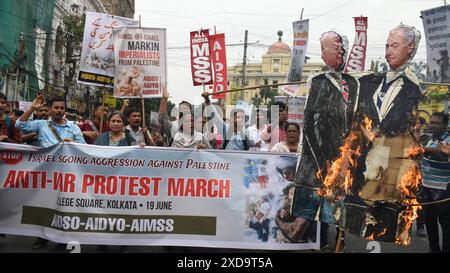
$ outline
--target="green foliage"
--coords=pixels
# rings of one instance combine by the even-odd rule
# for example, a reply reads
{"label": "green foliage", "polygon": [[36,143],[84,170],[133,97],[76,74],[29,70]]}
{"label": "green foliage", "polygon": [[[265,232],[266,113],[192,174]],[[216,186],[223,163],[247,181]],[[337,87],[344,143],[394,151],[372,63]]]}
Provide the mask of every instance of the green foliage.
{"label": "green foliage", "polygon": [[85,19],[85,14],[82,15],[70,14],[63,17],[63,22],[65,26],[67,39],[70,39],[73,44],[73,46],[80,47],[83,40],[84,31]]}

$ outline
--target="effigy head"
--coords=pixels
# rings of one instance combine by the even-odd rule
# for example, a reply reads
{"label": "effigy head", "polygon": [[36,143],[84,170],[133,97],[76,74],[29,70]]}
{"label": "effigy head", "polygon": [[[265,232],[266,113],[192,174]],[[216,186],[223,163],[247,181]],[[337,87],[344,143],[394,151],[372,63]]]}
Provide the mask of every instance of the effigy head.
{"label": "effigy head", "polygon": [[329,31],[324,33],[323,33],[320,39],[321,47],[322,58],[326,65],[336,70],[343,70],[345,66],[346,59],[348,52],[348,40],[346,36],[341,35],[335,31]]}
{"label": "effigy head", "polygon": [[415,29],[414,27],[402,24],[390,31],[386,44],[386,51],[385,56],[391,70],[397,70],[405,66],[408,62],[412,60],[416,53],[421,36],[420,32]]}

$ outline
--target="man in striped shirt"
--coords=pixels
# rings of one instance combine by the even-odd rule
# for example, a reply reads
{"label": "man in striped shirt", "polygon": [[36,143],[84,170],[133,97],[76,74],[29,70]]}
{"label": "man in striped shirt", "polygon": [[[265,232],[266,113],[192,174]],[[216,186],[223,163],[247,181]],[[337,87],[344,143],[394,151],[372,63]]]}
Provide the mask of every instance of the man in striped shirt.
{"label": "man in striped shirt", "polygon": [[[449,116],[442,112],[437,112],[432,114],[429,127],[432,135],[426,143],[424,157],[422,161],[422,176],[423,174],[422,188],[419,194],[422,202],[432,202],[442,200],[450,197],[450,167],[449,156],[442,152],[442,146],[450,142],[450,134],[447,130]],[[429,241],[430,252],[441,252],[439,244],[439,233],[438,220],[441,226],[443,238],[442,239],[442,252],[450,253],[450,203],[445,203],[432,204],[423,206],[427,232]]]}

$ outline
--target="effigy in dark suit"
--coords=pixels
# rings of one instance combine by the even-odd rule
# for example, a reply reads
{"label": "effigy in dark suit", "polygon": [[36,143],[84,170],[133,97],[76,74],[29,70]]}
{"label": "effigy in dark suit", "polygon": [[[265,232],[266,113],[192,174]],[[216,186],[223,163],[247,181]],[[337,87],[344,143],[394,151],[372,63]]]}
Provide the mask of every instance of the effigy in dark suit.
{"label": "effigy in dark suit", "polygon": [[[358,83],[356,79],[342,71],[345,66],[345,58],[348,44],[346,38],[335,32],[331,31],[323,34],[320,40],[322,48],[322,58],[327,65],[329,70],[313,77],[310,82],[310,91],[304,112],[303,145],[299,167],[297,171],[295,185],[296,187],[292,209],[292,215],[311,221],[318,220],[324,224],[335,224],[336,220],[333,215],[333,206],[323,197],[317,194],[323,183],[317,176],[319,170],[326,170],[326,163],[339,155],[339,149],[344,138],[348,133],[352,125],[358,100]],[[326,237],[321,239],[326,241]],[[318,219],[315,217],[319,214]]]}
{"label": "effigy in dark suit", "polygon": [[417,209],[416,194],[421,181],[419,158],[421,154],[420,144],[413,128],[417,119],[417,110],[421,95],[419,84],[414,74],[407,69],[409,62],[414,57],[421,34],[412,27],[405,25],[400,25],[390,32],[386,45],[386,58],[391,69],[387,73],[371,74],[359,78],[361,92],[358,110],[359,119],[369,119],[372,127],[370,132],[364,132],[372,135],[372,139],[368,140],[363,149],[356,168],[352,185],[352,194],[346,197],[340,220],[340,225],[343,229],[366,238],[405,244],[409,243],[409,231]]}

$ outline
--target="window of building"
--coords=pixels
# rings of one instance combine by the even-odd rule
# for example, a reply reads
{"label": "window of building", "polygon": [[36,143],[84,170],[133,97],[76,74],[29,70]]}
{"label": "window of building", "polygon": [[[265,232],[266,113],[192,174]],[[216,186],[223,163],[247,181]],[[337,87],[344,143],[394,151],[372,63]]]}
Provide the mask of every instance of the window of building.
{"label": "window of building", "polygon": [[280,71],[281,63],[281,59],[272,59],[272,72],[275,73],[279,73]]}

